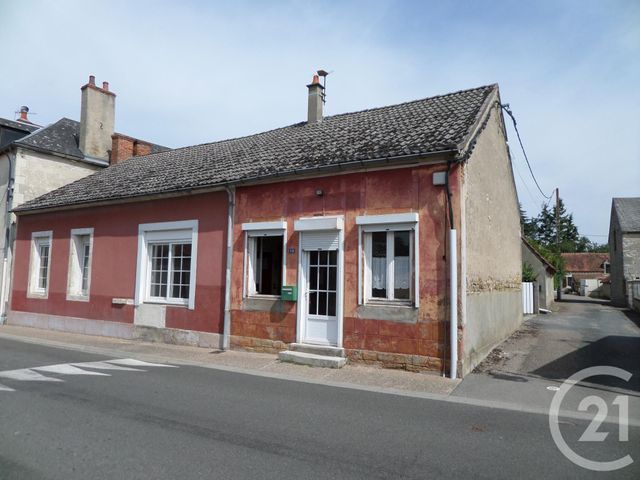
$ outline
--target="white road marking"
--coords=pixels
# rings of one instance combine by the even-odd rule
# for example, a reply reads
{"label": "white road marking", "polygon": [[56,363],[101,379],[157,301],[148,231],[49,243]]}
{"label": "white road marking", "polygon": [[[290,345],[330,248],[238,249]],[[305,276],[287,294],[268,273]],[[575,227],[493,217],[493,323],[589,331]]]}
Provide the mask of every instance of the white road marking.
{"label": "white road marking", "polygon": [[88,370],[84,370],[75,366],[68,364],[59,364],[57,365],[52,365],[40,367],[33,367],[33,369],[44,372],[61,374],[66,375],[82,375],[105,376],[111,376],[106,373],[96,372]]}
{"label": "white road marking", "polygon": [[145,367],[143,366],[154,367],[160,367],[177,368],[177,366],[165,364],[161,364],[146,362],[134,359],[117,359],[113,360],[109,360],[106,362],[113,364],[119,365],[138,366]]}
{"label": "white road marking", "polygon": [[[147,362],[128,358],[130,359],[116,359],[104,361],[71,363],[58,364],[4,371],[0,371],[0,378],[16,381],[65,382],[61,379],[56,377],[48,377],[37,371],[62,375],[79,375],[102,376],[111,376],[111,374],[93,371],[94,370],[126,371],[139,372],[146,372],[147,370],[132,367],[163,367],[178,368],[177,366]],[[0,383],[0,391],[6,391],[13,392],[15,390]]]}
{"label": "white road marking", "polygon": [[50,377],[45,376],[35,371],[28,369],[19,369],[15,370],[7,371],[0,372],[0,377],[9,379],[13,380],[24,381],[38,381],[59,382],[64,381],[58,378]]}
{"label": "white road marking", "polygon": [[107,370],[130,371],[136,371],[145,372],[145,370],[121,366],[105,362],[99,361],[94,362],[72,363],[71,365],[80,367],[93,369],[100,370]]}

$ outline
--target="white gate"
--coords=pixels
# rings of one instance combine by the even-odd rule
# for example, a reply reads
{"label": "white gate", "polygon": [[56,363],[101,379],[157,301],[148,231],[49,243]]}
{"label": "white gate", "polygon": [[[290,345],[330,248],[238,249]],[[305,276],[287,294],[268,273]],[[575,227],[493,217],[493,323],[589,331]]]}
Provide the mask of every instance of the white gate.
{"label": "white gate", "polygon": [[523,313],[526,315],[529,314],[534,314],[534,297],[534,282],[522,282],[523,307],[524,309]]}

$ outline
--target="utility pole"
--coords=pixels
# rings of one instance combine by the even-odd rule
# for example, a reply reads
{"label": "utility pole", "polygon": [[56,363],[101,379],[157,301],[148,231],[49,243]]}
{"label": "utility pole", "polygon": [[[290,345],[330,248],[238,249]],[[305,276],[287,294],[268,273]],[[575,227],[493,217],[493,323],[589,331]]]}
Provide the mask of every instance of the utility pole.
{"label": "utility pole", "polygon": [[[556,250],[559,258],[560,256],[560,236],[559,227],[560,209],[559,192],[559,188],[556,188],[556,210],[555,214],[556,222]],[[562,278],[558,275],[557,298],[559,302],[561,299],[562,282]]]}

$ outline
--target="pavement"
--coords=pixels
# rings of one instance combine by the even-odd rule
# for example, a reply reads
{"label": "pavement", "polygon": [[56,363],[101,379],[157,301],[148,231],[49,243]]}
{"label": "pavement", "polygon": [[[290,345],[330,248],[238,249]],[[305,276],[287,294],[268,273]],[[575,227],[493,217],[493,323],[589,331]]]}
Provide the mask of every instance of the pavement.
{"label": "pavement", "polygon": [[[487,358],[452,391],[451,396],[489,400],[508,399],[510,403],[526,406],[530,410],[548,411],[555,393],[565,379],[585,368],[603,366],[621,368],[632,374],[631,378],[627,381],[607,376],[597,376],[586,379],[572,389],[563,402],[564,410],[577,412],[581,400],[590,395],[597,395],[610,404],[620,395],[625,395],[629,402],[629,422],[640,423],[640,316],[628,310],[613,307],[606,301],[565,294],[562,302],[556,302],[553,313],[549,315],[538,315],[527,318],[520,329],[490,354]],[[611,408],[607,419],[617,423],[617,412]]]}

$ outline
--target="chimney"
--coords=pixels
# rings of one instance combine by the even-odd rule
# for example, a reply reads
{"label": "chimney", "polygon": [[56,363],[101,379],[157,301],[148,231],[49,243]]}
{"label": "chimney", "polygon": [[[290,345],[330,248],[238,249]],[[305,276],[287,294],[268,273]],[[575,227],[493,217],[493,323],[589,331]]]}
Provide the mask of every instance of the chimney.
{"label": "chimney", "polygon": [[109,91],[109,83],[104,81],[101,88],[95,85],[95,77],[91,75],[88,83],[81,88],[81,111],[79,147],[83,155],[109,161],[109,152],[112,146],[112,136],[114,132],[115,110],[115,94]]}
{"label": "chimney", "polygon": [[17,119],[18,122],[27,123],[31,124],[32,122],[28,119],[28,115],[29,109],[27,106],[21,106],[20,111],[19,110],[20,116],[18,120]]}
{"label": "chimney", "polygon": [[318,75],[314,75],[313,78],[312,83],[306,86],[309,90],[308,97],[308,124],[314,124],[322,121],[323,115],[323,93],[324,87],[320,84]]}

